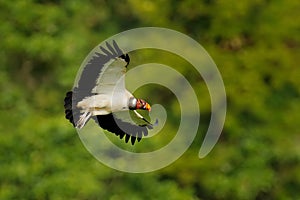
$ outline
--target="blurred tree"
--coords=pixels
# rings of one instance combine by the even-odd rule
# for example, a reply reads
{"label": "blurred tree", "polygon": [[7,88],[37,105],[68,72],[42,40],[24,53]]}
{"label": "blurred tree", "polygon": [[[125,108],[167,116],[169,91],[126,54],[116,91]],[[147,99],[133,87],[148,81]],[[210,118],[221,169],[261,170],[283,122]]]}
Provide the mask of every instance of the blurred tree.
{"label": "blurred tree", "polygon": [[[281,0],[269,1],[247,0],[243,1],[193,0],[180,1],[168,0],[149,1],[125,0],[118,1],[92,0],[87,2],[76,0],[59,1],[41,0],[26,0],[10,1],[0,0],[0,59],[1,63],[0,80],[1,133],[0,138],[1,167],[0,174],[0,199],[244,199],[300,199],[300,151],[299,147],[300,95],[299,55],[300,49],[299,1],[285,1]],[[214,149],[206,158],[199,160],[197,156],[200,143],[210,118],[209,95],[202,81],[191,72],[191,66],[181,59],[165,53],[141,53],[144,61],[157,59],[180,70],[197,90],[197,94],[204,101],[199,101],[204,119],[201,124],[199,134],[190,149],[176,162],[162,170],[147,174],[127,174],[115,171],[97,162],[84,148],[71,125],[64,119],[62,101],[65,91],[71,88],[77,71],[82,61],[92,48],[107,37],[124,30],[141,26],[158,26],[175,29],[192,37],[205,47],[216,63],[224,79],[228,100],[228,109],[225,127],[220,140]],[[173,132],[177,128],[175,116],[168,112],[171,120],[164,131]],[[162,145],[157,138],[153,138],[153,145]],[[168,142],[171,138],[165,138],[163,142]]]}

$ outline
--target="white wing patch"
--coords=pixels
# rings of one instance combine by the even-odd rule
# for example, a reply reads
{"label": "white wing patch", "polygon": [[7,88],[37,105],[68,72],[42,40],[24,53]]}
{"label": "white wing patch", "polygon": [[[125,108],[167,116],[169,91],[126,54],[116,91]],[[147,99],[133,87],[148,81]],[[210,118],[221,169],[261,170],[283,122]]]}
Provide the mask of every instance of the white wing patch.
{"label": "white wing patch", "polygon": [[92,93],[101,94],[111,95],[111,94],[115,89],[116,84],[118,83],[118,88],[123,91],[125,91],[125,82],[124,78],[121,83],[120,81],[121,77],[126,73],[126,65],[127,65],[126,61],[120,58],[115,58],[106,63],[101,72],[96,82],[96,86],[93,88]]}

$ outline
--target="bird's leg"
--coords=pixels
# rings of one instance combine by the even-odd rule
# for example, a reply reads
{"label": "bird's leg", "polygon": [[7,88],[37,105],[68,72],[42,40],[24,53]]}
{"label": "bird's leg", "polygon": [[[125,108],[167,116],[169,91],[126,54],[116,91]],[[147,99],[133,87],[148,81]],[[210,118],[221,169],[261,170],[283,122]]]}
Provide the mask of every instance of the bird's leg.
{"label": "bird's leg", "polygon": [[76,128],[80,128],[79,129],[83,128],[83,127],[86,123],[89,118],[90,118],[91,114],[92,113],[88,111],[84,111],[86,112],[80,116],[80,118],[77,123]]}

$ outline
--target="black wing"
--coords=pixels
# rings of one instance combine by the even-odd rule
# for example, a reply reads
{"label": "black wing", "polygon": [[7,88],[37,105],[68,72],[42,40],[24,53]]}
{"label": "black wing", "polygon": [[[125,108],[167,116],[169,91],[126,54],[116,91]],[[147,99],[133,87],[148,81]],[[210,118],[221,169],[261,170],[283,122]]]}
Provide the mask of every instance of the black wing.
{"label": "black wing", "polygon": [[87,63],[82,72],[77,86],[73,88],[73,90],[66,93],[66,96],[64,100],[65,113],[65,117],[75,126],[79,118],[79,111],[76,106],[79,101],[88,96],[92,95],[92,90],[95,86],[98,78],[102,71],[104,66],[108,62],[112,59],[119,57],[123,58],[128,64],[130,60],[128,54],[124,55],[122,51],[114,40],[111,45],[106,42],[107,49],[101,46],[98,46],[102,53],[97,52],[92,56],[91,60]]}
{"label": "black wing", "polygon": [[92,90],[95,86],[97,80],[103,69],[103,68],[107,62],[118,57],[124,58],[126,62],[129,63],[129,56],[124,54],[115,41],[112,42],[113,46],[113,47],[108,43],[106,42],[107,49],[103,48],[105,47],[99,46],[99,47],[102,52],[102,53],[95,52],[95,53],[91,59],[84,68],[79,79],[77,87],[73,89],[73,91],[77,90],[79,94],[80,92],[80,97],[83,97],[90,96],[92,92]]}
{"label": "black wing", "polygon": [[99,126],[108,131],[113,133],[121,139],[123,139],[125,135],[125,142],[127,143],[131,137],[131,144],[133,145],[137,139],[138,143],[142,138],[143,136],[147,136],[148,134],[148,128],[150,129],[153,127],[149,126],[139,126],[132,124],[128,122],[125,122],[117,118],[111,113],[112,114],[104,115],[98,115],[95,117],[93,117],[96,122]]}

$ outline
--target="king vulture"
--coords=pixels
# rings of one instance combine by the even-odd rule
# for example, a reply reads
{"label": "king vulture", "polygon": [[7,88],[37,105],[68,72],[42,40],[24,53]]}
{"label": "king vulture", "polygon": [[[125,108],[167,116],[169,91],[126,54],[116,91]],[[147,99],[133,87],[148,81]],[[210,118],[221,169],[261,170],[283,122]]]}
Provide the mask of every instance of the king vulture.
{"label": "king vulture", "polygon": [[[101,53],[95,52],[83,69],[77,85],[71,91],[67,92],[64,100],[65,116],[73,125],[75,127],[79,129],[83,128],[90,119],[94,120],[100,127],[112,133],[113,133],[121,139],[125,138],[126,144],[131,139],[132,146],[136,141],[140,141],[143,136],[148,136],[148,129],[152,129],[153,125],[135,110],[140,109],[150,111],[151,107],[145,100],[134,97],[125,87],[125,81],[124,77],[128,65],[130,61],[129,55],[123,53],[115,41],[113,41],[112,45],[106,42],[106,48],[102,46],[99,46]],[[130,120],[119,119],[118,114],[130,111],[133,113],[135,119],[135,124]],[[157,119],[155,123],[157,125]]]}

